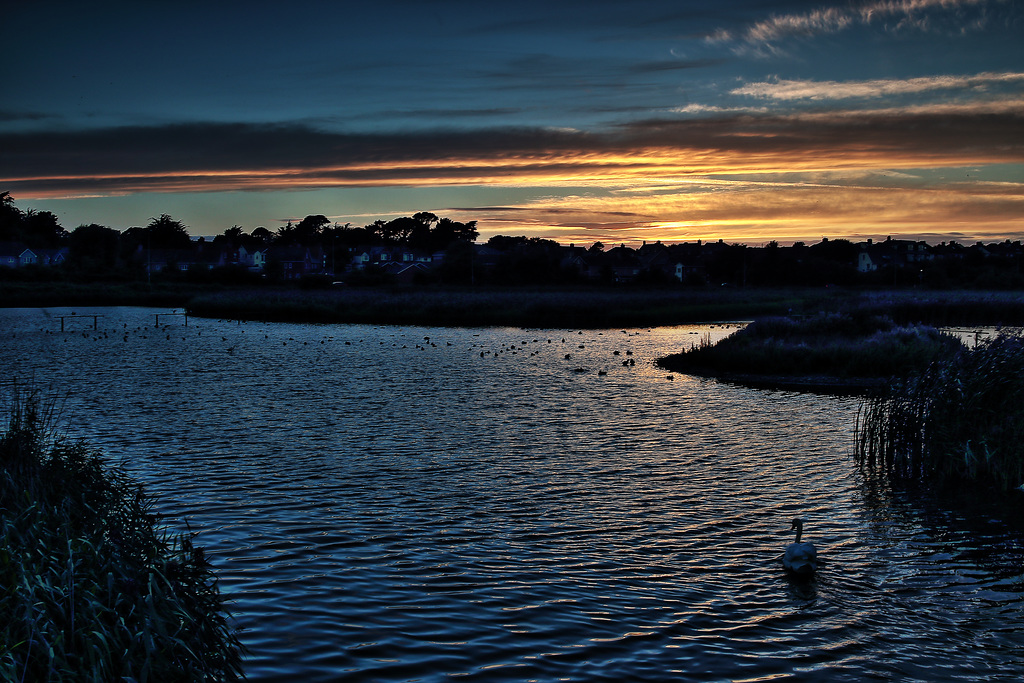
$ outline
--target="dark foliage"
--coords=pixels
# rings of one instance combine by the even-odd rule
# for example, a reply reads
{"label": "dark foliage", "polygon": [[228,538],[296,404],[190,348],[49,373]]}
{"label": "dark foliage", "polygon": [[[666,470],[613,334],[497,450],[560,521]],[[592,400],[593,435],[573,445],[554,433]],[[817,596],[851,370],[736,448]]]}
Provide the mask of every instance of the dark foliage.
{"label": "dark foliage", "polygon": [[55,436],[52,430],[57,405],[30,393],[16,397],[7,431],[0,436],[0,615],[0,679],[7,681],[163,681],[176,682],[241,680],[241,646],[225,615],[211,565],[190,535],[172,535],[159,526],[150,497],[120,468],[107,466],[97,452]]}
{"label": "dark foliage", "polygon": [[951,360],[933,363],[922,373],[895,383],[889,392],[865,403],[858,421],[857,457],[862,468],[898,481],[918,481],[947,486],[958,486],[965,483],[994,487],[1003,491],[1024,486],[1024,339],[1019,332],[1005,332],[970,349],[965,348]]}

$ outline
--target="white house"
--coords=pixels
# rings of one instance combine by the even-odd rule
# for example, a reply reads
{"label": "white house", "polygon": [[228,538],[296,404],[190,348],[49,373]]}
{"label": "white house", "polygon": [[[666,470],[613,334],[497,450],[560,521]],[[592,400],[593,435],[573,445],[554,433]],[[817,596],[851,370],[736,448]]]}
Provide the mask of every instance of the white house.
{"label": "white house", "polygon": [[23,244],[15,242],[0,242],[0,266],[16,268],[36,264],[39,260],[38,255]]}

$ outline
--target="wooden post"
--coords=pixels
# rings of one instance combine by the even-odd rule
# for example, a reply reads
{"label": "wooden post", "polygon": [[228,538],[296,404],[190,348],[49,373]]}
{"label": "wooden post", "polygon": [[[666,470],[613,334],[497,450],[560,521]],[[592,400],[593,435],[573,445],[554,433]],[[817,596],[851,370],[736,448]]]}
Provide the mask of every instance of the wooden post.
{"label": "wooden post", "polygon": [[[68,316],[55,316],[60,319],[61,323],[61,332],[65,332],[65,318],[76,318],[80,316],[74,315],[70,315]],[[104,316],[98,315],[92,315],[93,319],[93,330],[98,330],[98,318]],[[85,315],[81,317],[90,317],[89,315]]]}

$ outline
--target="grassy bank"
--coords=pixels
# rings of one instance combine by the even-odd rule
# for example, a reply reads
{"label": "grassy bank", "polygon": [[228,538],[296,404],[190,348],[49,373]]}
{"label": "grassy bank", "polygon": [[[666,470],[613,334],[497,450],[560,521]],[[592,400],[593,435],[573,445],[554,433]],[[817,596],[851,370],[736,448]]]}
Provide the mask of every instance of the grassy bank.
{"label": "grassy bank", "polygon": [[675,372],[712,376],[748,383],[830,390],[872,388],[880,386],[890,378],[922,370],[935,359],[953,357],[962,346],[959,341],[931,327],[898,325],[888,317],[863,313],[821,313],[807,318],[777,317],[761,318],[716,344],[705,340],[686,351],[659,359],[659,365]]}
{"label": "grassy bank", "polygon": [[328,290],[307,290],[271,287],[255,289],[226,289],[194,297],[187,306],[193,315],[222,318],[298,322],[325,322],[459,326],[497,326],[591,328],[662,326],[699,322],[747,320],[763,316],[810,315],[820,312],[843,312],[855,315],[888,315],[899,323],[1024,325],[1024,293],[885,291],[867,291],[830,288],[759,289],[629,288],[502,288],[480,289],[438,288],[339,288]]}
{"label": "grassy bank", "polygon": [[939,291],[917,290],[893,290],[889,291],[860,291],[846,303],[843,310],[888,316],[900,323],[924,323],[935,326],[974,325],[995,326],[1024,326],[1024,292],[958,290]]}
{"label": "grassy bank", "polygon": [[895,290],[865,290],[834,288],[778,288],[604,287],[546,288],[344,287],[317,289],[288,286],[156,281],[151,285],[141,282],[26,282],[0,281],[0,307],[30,307],[120,305],[187,307],[194,316],[271,321],[470,326],[572,327],[583,328],[660,326],[698,322],[747,320],[763,316],[808,315],[820,312],[839,312],[887,315],[899,323],[925,323],[933,325],[1024,325],[1024,292]]}
{"label": "grassy bank", "polygon": [[240,290],[219,292],[194,298],[188,305],[191,314],[205,317],[300,322],[334,322],[376,324],[406,324],[473,327],[495,326],[594,328],[671,325],[712,320],[733,320],[819,306],[832,295],[819,290],[812,293],[787,290],[758,290],[608,289],[596,288],[564,289],[432,289],[385,289],[341,288],[324,291],[267,288],[263,290]]}
{"label": "grassy bank", "polygon": [[948,362],[932,364],[923,374],[896,383],[889,392],[866,403],[857,425],[857,457],[861,468],[898,480],[918,481],[944,486],[956,486],[968,482],[1005,491],[1024,486],[1024,339],[1019,332],[1004,333],[971,349],[964,349]]}
{"label": "grassy bank", "polygon": [[161,283],[150,285],[139,282],[112,282],[94,283],[48,282],[0,282],[0,305],[10,307],[107,306],[140,306],[183,307],[195,296],[209,291],[209,287],[189,284]]}
{"label": "grassy bank", "polygon": [[210,564],[188,535],[172,535],[157,524],[150,498],[122,470],[105,466],[85,445],[53,437],[51,413],[35,396],[16,399],[7,431],[0,436],[0,615],[0,681],[225,681],[242,679],[239,644],[224,615]]}

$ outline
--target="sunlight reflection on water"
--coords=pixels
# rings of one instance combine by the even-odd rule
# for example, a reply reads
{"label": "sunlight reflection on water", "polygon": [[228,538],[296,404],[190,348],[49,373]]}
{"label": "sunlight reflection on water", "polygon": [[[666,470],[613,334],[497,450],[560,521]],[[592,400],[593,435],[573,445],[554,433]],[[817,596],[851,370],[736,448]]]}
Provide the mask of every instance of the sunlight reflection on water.
{"label": "sunlight reflection on water", "polygon": [[[991,555],[955,514],[939,520],[859,478],[850,457],[857,399],[755,390],[666,372],[653,359],[736,329],[719,325],[631,330],[460,329],[244,323],[193,319],[155,328],[150,309],[103,309],[102,330],[60,331],[40,310],[0,310],[8,375],[71,392],[65,412],[73,435],[85,437],[144,480],[174,524],[186,518],[212,557],[251,654],[246,667],[253,681],[436,680],[456,675],[483,680],[693,680],[813,676],[822,680],[942,680],[983,672],[987,679],[1017,680],[1024,671],[1021,599],[1020,538],[993,521],[984,529],[1001,552]],[[791,583],[776,562],[797,513],[828,562],[812,584]]]}

